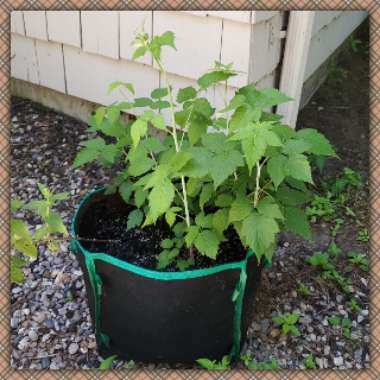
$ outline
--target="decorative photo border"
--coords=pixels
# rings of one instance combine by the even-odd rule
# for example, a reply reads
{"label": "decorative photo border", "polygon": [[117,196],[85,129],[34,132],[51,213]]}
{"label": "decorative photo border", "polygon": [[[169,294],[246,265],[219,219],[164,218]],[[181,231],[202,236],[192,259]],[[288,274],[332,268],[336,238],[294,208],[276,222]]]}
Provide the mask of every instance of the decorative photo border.
{"label": "decorative photo border", "polygon": [[[375,0],[350,1],[336,1],[318,0],[307,2],[290,0],[274,1],[269,0],[259,1],[240,0],[214,1],[180,0],[154,1],[145,0],[125,2],[116,0],[65,0],[17,1],[2,1],[0,5],[0,120],[0,264],[0,379],[41,379],[45,380],[84,379],[168,379],[172,380],[181,379],[291,379],[380,379],[380,373],[380,200],[380,6]],[[9,251],[9,240],[10,148],[9,143],[10,123],[10,12],[17,9],[22,10],[32,9],[37,10],[48,9],[57,10],[80,9],[93,10],[100,9],[105,10],[152,9],[171,10],[188,9],[239,10],[243,9],[330,10],[334,9],[349,10],[359,9],[368,11],[370,18],[370,221],[369,225],[370,235],[370,282],[371,300],[370,309],[371,339],[370,348],[371,368],[366,370],[339,371],[335,370],[296,371],[282,370],[269,372],[254,372],[246,370],[219,372],[196,370],[129,370],[107,371],[94,370],[30,371],[18,371],[10,368],[10,333],[9,314],[10,310]]]}

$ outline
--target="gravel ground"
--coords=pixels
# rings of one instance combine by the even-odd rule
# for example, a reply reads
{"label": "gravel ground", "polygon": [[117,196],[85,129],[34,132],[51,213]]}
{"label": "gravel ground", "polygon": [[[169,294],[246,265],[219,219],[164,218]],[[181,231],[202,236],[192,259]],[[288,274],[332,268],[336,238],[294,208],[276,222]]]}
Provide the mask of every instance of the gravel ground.
{"label": "gravel ground", "polygon": [[[249,353],[255,362],[266,362],[276,358],[281,368],[305,368],[305,359],[312,353],[317,368],[364,368],[369,366],[368,274],[354,268],[350,275],[352,283],[346,293],[330,282],[320,279],[319,271],[306,263],[305,259],[316,251],[326,250],[331,240],[329,223],[319,223],[313,226],[316,243],[311,244],[291,234],[282,234],[272,268],[265,270],[258,295],[256,312],[243,351]],[[82,274],[74,257],[69,251],[66,243],[62,243],[60,253],[54,254],[40,247],[39,259],[25,270],[26,280],[24,286],[13,285],[11,292],[11,320],[12,368],[23,369],[97,368],[101,359],[96,352],[95,338],[86,301]],[[61,205],[60,210],[65,220],[69,225],[76,204],[84,193],[96,185],[104,184],[111,173],[93,165],[87,168],[73,171],[70,167],[79,141],[88,138],[85,124],[42,107],[27,100],[14,98],[12,104],[12,197],[16,196],[24,200],[34,199],[38,196],[36,184],[41,181],[55,191],[71,191],[71,197]],[[356,124],[357,137],[348,134],[347,138],[359,138],[360,144],[351,145],[348,151],[345,135],[336,130],[330,137],[343,159],[339,164],[332,164],[327,174],[333,176],[342,167],[347,164],[362,172],[366,180],[368,146],[367,133],[368,119],[363,121],[363,103],[356,101],[348,115],[329,112],[330,96],[337,95],[341,86],[330,82],[321,88],[309,106],[300,116],[300,126],[317,127],[330,134],[329,121],[332,126],[339,116],[339,123],[344,124],[344,118]],[[357,228],[348,216],[343,216],[345,221],[335,240],[342,251],[336,267],[342,272],[347,266],[347,252],[352,249],[367,254],[367,244],[356,240]],[[301,314],[297,325],[300,331],[300,336],[283,335],[272,320],[272,316],[297,311]],[[340,328],[331,326],[327,318],[333,315],[349,318],[352,322],[350,339],[344,337]],[[366,188],[356,193],[353,206],[362,211],[358,217],[363,221],[367,219]],[[363,67],[360,55],[346,63],[347,70]],[[350,89],[344,88],[344,96],[354,98],[358,89],[357,84]],[[298,288],[300,281],[310,289],[310,295],[302,295]],[[360,307],[360,311],[354,311],[346,304],[354,298]],[[351,163],[353,153],[358,158]],[[319,117],[325,118],[321,124]],[[312,112],[318,113],[310,118]]]}

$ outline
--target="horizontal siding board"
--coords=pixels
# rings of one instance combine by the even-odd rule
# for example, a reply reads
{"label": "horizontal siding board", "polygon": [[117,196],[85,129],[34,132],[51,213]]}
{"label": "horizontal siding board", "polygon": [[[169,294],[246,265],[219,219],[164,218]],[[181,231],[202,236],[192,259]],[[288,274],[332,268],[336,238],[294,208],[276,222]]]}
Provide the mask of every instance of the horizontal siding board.
{"label": "horizontal siding board", "polygon": [[30,38],[26,38],[17,34],[11,33],[11,76],[15,78],[30,82],[35,84],[39,84],[38,63],[35,48],[35,40]]}
{"label": "horizontal siding board", "polygon": [[119,59],[119,11],[81,11],[82,33],[83,51],[96,54],[116,59]]}
{"label": "horizontal siding board", "polygon": [[39,72],[40,85],[44,86],[63,93],[65,92],[65,83],[63,62],[62,45],[58,43],[36,40],[36,50]]}
{"label": "horizontal siding board", "polygon": [[25,24],[25,34],[30,37],[43,40],[47,40],[48,38],[46,24],[46,11],[23,11],[24,18]]}
{"label": "horizontal siding board", "polygon": [[250,52],[250,60],[249,77],[248,79],[250,83],[259,81],[262,78],[273,71],[279,65],[281,54],[281,41],[280,34],[282,23],[281,13],[279,12],[273,17],[267,21],[252,25],[251,45]]}
{"label": "horizontal siding board", "polygon": [[[131,60],[133,55],[134,49],[132,45],[136,31],[137,31],[143,28],[145,32],[152,36],[152,11],[120,11],[120,58],[124,59]],[[146,55],[137,59],[136,61],[147,64],[152,64],[152,59],[148,53]]]}
{"label": "horizontal siding board", "polygon": [[23,15],[22,11],[12,11],[11,14],[11,31],[12,33],[16,33],[21,35],[25,35],[25,28],[24,24]]}
{"label": "horizontal siding board", "polygon": [[217,18],[203,17],[193,17],[187,13],[179,12],[172,12],[160,11],[153,14],[153,30],[155,35],[160,34],[168,30],[174,31],[176,38],[176,44],[177,50],[166,47],[163,49],[162,58],[163,63],[168,72],[174,74],[192,79],[197,79],[214,65],[214,61],[220,59],[222,24],[222,20]]}
{"label": "horizontal siding board", "polygon": [[250,23],[251,17],[251,11],[182,11],[185,13],[191,14],[196,16],[211,17],[223,18],[224,19],[229,20],[246,23]]}
{"label": "horizontal siding board", "polygon": [[325,60],[333,53],[367,16],[367,12],[363,11],[344,11],[339,17],[329,24],[326,28],[322,28],[311,40],[310,48],[307,63],[304,81],[306,81]]}
{"label": "horizontal siding board", "polygon": [[[117,90],[109,94],[108,89],[109,84],[117,80],[131,83],[135,86],[136,97],[149,96],[152,89],[159,87],[159,72],[152,67],[138,63],[121,60],[115,60],[102,56],[84,52],[80,49],[74,47],[63,45],[67,85],[67,93],[71,95],[97,103],[108,105],[115,101],[121,100],[125,100],[122,94]],[[136,114],[141,113],[141,108],[137,110],[133,110],[129,113]]]}
{"label": "horizontal siding board", "polygon": [[47,11],[46,14],[47,19],[48,31],[49,40],[74,46],[79,47],[81,46],[80,25],[80,16],[79,11]]}
{"label": "horizontal siding board", "polygon": [[231,86],[239,87],[248,83],[248,75],[250,59],[250,47],[251,25],[244,23],[237,23],[226,19],[223,24],[223,30],[221,54],[221,62],[225,64],[233,63],[233,68],[239,72],[238,75],[229,79]]}

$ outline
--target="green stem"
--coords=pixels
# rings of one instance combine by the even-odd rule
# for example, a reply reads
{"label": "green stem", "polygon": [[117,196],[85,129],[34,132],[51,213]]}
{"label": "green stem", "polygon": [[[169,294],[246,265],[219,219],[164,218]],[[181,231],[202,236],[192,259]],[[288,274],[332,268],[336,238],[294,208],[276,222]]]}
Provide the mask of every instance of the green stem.
{"label": "green stem", "polygon": [[[172,135],[174,142],[175,147],[177,154],[180,150],[180,147],[178,143],[176,123],[175,121],[173,97],[171,87],[168,81],[166,72],[159,59],[156,60],[158,65],[164,81],[168,90],[171,117],[172,127]],[[190,227],[190,217],[188,203],[185,180],[184,176],[181,176],[181,183],[183,196],[183,200],[185,211],[185,218],[187,227]]]}
{"label": "green stem", "polygon": [[256,208],[258,202],[260,187],[261,165],[260,167],[260,165],[258,161],[256,164],[256,184],[254,196],[254,207]]}

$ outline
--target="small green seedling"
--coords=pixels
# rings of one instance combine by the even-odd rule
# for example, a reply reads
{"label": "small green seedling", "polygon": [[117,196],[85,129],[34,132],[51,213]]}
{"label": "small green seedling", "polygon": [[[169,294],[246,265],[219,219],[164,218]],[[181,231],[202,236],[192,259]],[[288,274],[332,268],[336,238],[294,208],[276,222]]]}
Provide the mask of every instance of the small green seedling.
{"label": "small green seedling", "polygon": [[326,196],[316,195],[313,198],[310,204],[306,209],[306,213],[310,218],[311,222],[315,222],[320,219],[324,219],[328,221],[331,220],[332,215],[336,215],[336,206],[332,197],[332,195],[329,191]]}
{"label": "small green seedling", "polygon": [[342,335],[348,339],[351,339],[351,331],[350,331],[352,324],[351,320],[347,318],[342,318],[338,316],[334,315],[329,317],[328,320],[331,326],[337,327],[340,326]]}
{"label": "small green seedling", "polygon": [[11,218],[11,248],[23,256],[22,258],[17,256],[11,256],[11,282],[21,284],[26,280],[22,269],[27,263],[27,259],[33,261],[37,259],[38,253],[38,245],[42,243],[46,243],[51,252],[58,252],[60,245],[52,238],[58,235],[64,237],[68,236],[68,232],[59,213],[53,210],[59,202],[65,200],[69,194],[65,192],[54,194],[45,186],[39,183],[38,188],[44,199],[34,200],[26,203],[18,199],[11,200],[11,212],[15,213],[21,210],[31,211],[35,215],[42,221],[42,226],[36,229],[34,233],[31,232],[28,224],[20,218]]}
{"label": "small green seedling", "polygon": [[367,228],[360,229],[357,235],[357,241],[368,242],[370,238],[369,233]]}
{"label": "small green seedling", "polygon": [[361,269],[362,271],[367,272],[369,271],[369,262],[367,257],[366,256],[366,255],[358,253],[353,251],[350,251],[348,252],[349,262],[355,265]]}
{"label": "small green seedling", "polygon": [[331,229],[331,235],[335,238],[337,236],[338,232],[343,224],[344,222],[345,221],[341,218],[336,218],[334,222],[335,222],[334,226]]}
{"label": "small green seedling", "polygon": [[221,360],[221,361],[212,360],[205,358],[201,358],[196,360],[196,361],[202,368],[210,370],[216,370],[221,371],[226,370],[230,368],[230,360],[229,356],[225,355]]}
{"label": "small green seedling", "polygon": [[111,355],[113,356],[108,357],[101,362],[99,366],[99,369],[104,370],[111,369],[112,366],[117,356],[115,355]]}
{"label": "small green seedling", "polygon": [[348,303],[348,306],[352,312],[357,313],[358,313],[362,310],[360,306],[356,300],[357,299],[352,298]]}
{"label": "small green seedling", "polygon": [[289,333],[295,336],[299,336],[300,332],[297,326],[296,325],[298,321],[300,316],[300,312],[292,312],[294,313],[290,313],[283,315],[273,317],[272,319],[275,323],[276,324],[281,327],[281,329],[284,334],[288,334]]}
{"label": "small green seedling", "polygon": [[279,369],[279,365],[277,359],[272,357],[271,361],[267,362],[253,362],[252,356],[249,354],[245,354],[241,356],[241,360],[242,360],[246,368],[250,370],[256,370],[260,371],[267,370],[275,370]]}
{"label": "small green seedling", "polygon": [[305,360],[304,364],[307,369],[316,369],[316,365],[315,360],[313,354],[308,354],[307,358]]}
{"label": "small green seedling", "polygon": [[298,285],[297,289],[298,293],[299,293],[304,296],[310,296],[311,292],[309,288],[310,287],[307,287],[304,283],[300,282]]}

